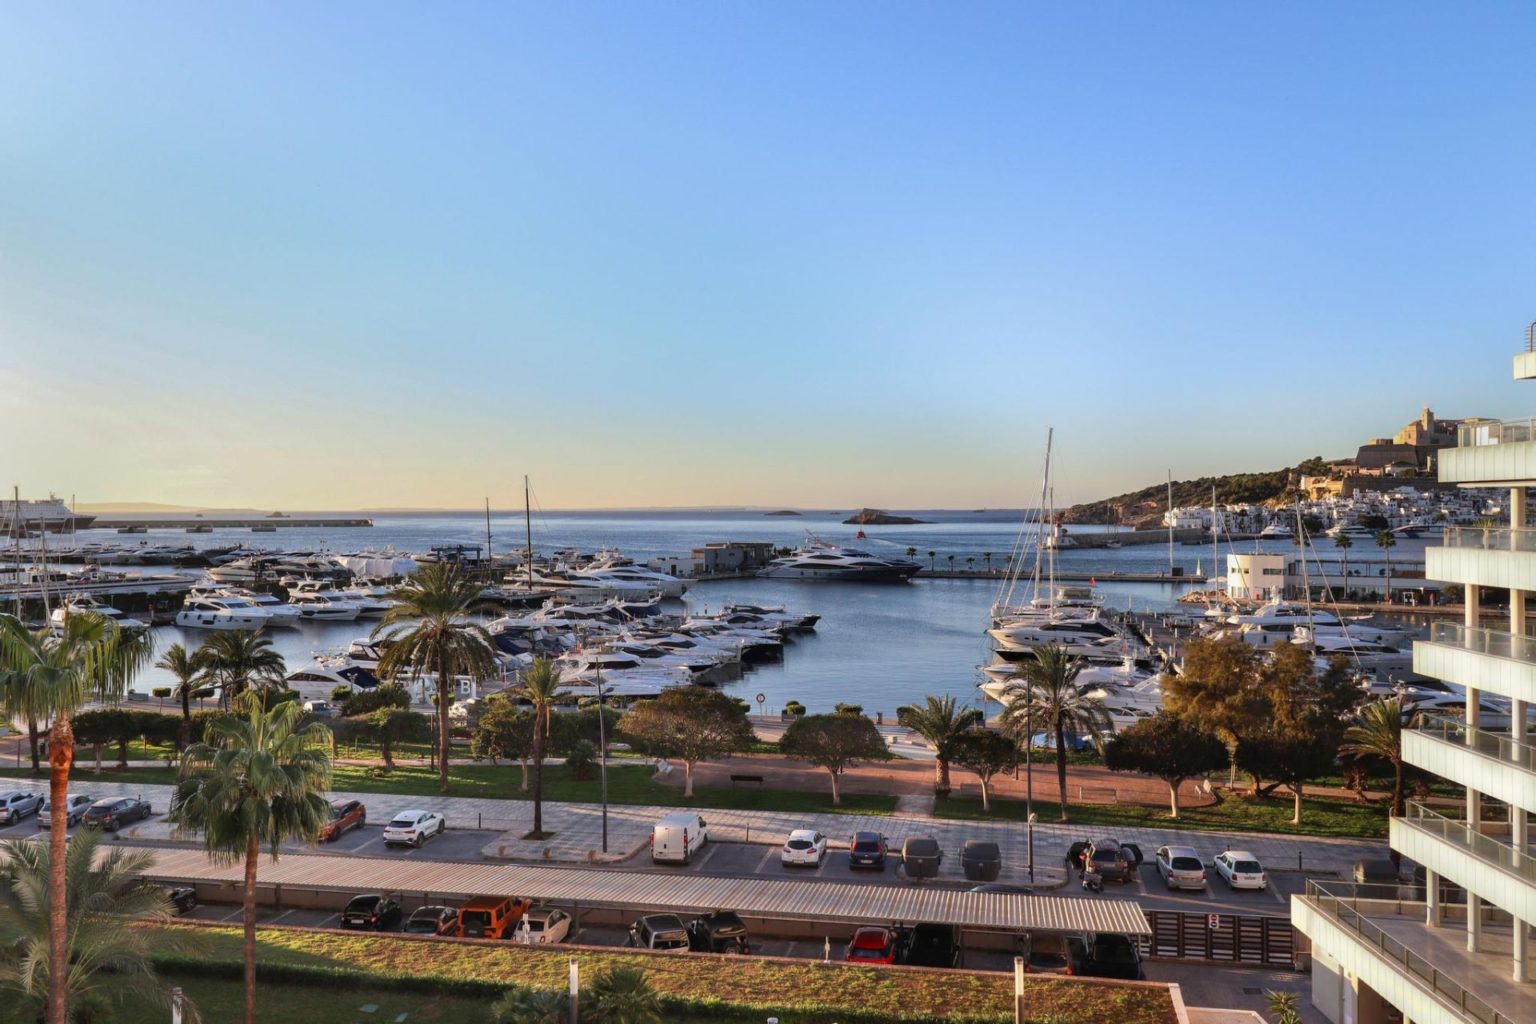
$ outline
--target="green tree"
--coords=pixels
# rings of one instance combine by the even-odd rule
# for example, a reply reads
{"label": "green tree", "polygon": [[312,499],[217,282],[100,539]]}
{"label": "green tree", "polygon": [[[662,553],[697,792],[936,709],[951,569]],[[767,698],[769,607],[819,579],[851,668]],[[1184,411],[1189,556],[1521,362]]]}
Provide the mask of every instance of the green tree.
{"label": "green tree", "polygon": [[386,648],[378,664],[381,678],[392,680],[402,673],[414,681],[432,673],[436,678],[439,786],[442,793],[447,793],[451,742],[449,708],[452,698],[451,685],[456,675],[463,675],[479,683],[494,677],[497,669],[494,644],[484,627],[469,620],[470,615],[489,606],[480,596],[484,586],[450,563],[430,563],[395,593],[396,604],[387,612],[372,635],[383,638]]}
{"label": "green tree", "polygon": [[1163,685],[1164,701],[1167,709],[1189,720],[1204,723],[1227,744],[1235,773],[1237,751],[1243,737],[1257,730],[1265,715],[1264,702],[1258,691],[1258,676],[1263,657],[1258,649],[1233,636],[1215,640],[1197,639],[1187,644],[1182,672],[1165,677]]}
{"label": "green tree", "polygon": [[832,803],[840,807],[839,776],[864,760],[883,759],[888,756],[882,739],[873,722],[868,717],[835,714],[804,715],[793,719],[780,740],[780,751],[787,756],[801,759],[826,770],[831,778]]}
{"label": "green tree", "polygon": [[1085,664],[1058,643],[1033,646],[1033,658],[1022,663],[1003,695],[1005,726],[1016,735],[1023,736],[1025,742],[1033,742],[1033,731],[1044,727],[1052,733],[1055,747],[1061,822],[1069,821],[1067,782],[1067,747],[1069,739],[1086,736],[1099,746],[1103,734],[1111,729],[1108,714],[1102,702],[1081,692],[1074,682]]}
{"label": "green tree", "polygon": [[486,709],[481,716],[471,743],[472,754],[477,758],[489,758],[494,765],[501,758],[518,759],[522,770],[521,791],[527,791],[529,787],[528,763],[533,749],[534,715],[529,711],[517,706],[511,701],[497,696],[488,700]]}
{"label": "green tree", "polygon": [[411,704],[409,692],[401,684],[390,682],[371,688],[350,692],[340,703],[341,714],[346,717],[361,717],[383,708],[409,709]]}
{"label": "green tree", "polygon": [[534,989],[518,986],[509,990],[491,1006],[490,1014],[493,1024],[567,1024],[569,1001],[567,993],[556,990]]}
{"label": "green tree", "polygon": [[1109,770],[1118,772],[1133,771],[1154,776],[1165,782],[1170,792],[1170,818],[1179,818],[1179,786],[1188,779],[1202,776],[1228,766],[1228,751],[1226,745],[1207,729],[1165,709],[1150,718],[1141,720],[1114,736],[1105,746],[1104,761]]}
{"label": "green tree", "polygon": [[273,648],[271,640],[259,632],[239,630],[216,633],[206,641],[201,649],[207,652],[207,677],[219,686],[221,706],[229,708],[233,699],[252,687],[263,690],[283,686],[286,668],[282,655]]}
{"label": "green tree", "polygon": [[194,693],[200,689],[208,682],[210,673],[210,660],[205,648],[200,647],[195,653],[189,652],[182,643],[174,643],[156,661],[156,666],[170,673],[177,682],[172,692],[182,705],[182,721],[178,747],[183,749],[192,743],[192,721],[191,702]]}
{"label": "green tree", "polygon": [[102,755],[104,747],[113,741],[115,733],[114,717],[114,709],[107,708],[84,711],[72,716],[71,727],[78,747],[82,745],[91,749],[94,757],[94,772],[99,775],[102,770]]}
{"label": "green tree", "polygon": [[361,718],[361,735],[379,744],[381,758],[386,769],[391,770],[395,767],[393,752],[396,743],[419,742],[431,738],[433,734],[429,719],[421,713],[395,707],[382,707]]}
{"label": "green tree", "polygon": [[1333,538],[1334,545],[1341,552],[1341,570],[1344,579],[1341,599],[1348,600],[1349,587],[1348,552],[1353,543],[1349,535],[1342,531]]}
{"label": "green tree", "polygon": [[954,764],[975,774],[979,780],[983,812],[990,812],[990,782],[995,775],[1012,770],[1018,762],[1019,749],[1014,740],[1007,736],[991,730],[979,730],[963,734],[951,747]]}
{"label": "green tree", "polygon": [[1390,549],[1396,545],[1395,535],[1388,529],[1381,529],[1375,535],[1375,544],[1382,549],[1385,557],[1385,573],[1386,601],[1389,605],[1393,603],[1391,586],[1392,580],[1392,573]]}
{"label": "green tree", "polygon": [[536,659],[525,673],[514,692],[531,704],[534,719],[532,741],[534,821],[532,832],[535,838],[543,837],[542,816],[542,799],[543,765],[546,741],[549,737],[554,705],[558,690],[562,683],[560,673],[551,660],[543,657]]}
{"label": "green tree", "polygon": [[597,975],[587,991],[590,1002],[588,1007],[583,1008],[582,1017],[593,1024],[661,1024],[663,1019],[660,995],[651,986],[643,970],[627,966],[613,966]]}
{"label": "green tree", "polygon": [[1263,709],[1260,727],[1237,748],[1238,766],[1254,777],[1254,796],[1261,795],[1261,780],[1273,779],[1291,789],[1294,799],[1293,824],[1300,824],[1305,783],[1334,769],[1346,723],[1360,695],[1342,659],[1335,658],[1324,672],[1317,673],[1311,653],[1295,645],[1282,644],[1275,647],[1259,672],[1258,689]]}
{"label": "green tree", "polygon": [[1401,741],[1408,708],[1400,696],[1390,698],[1365,705],[1358,710],[1356,720],[1345,729],[1339,752],[1345,755],[1364,758],[1377,758],[1391,764],[1394,775],[1391,809],[1392,816],[1402,817],[1405,812],[1404,762],[1402,754]]}
{"label": "green tree", "polygon": [[[29,631],[15,617],[0,617],[0,677],[7,709],[32,721],[48,721],[50,824],[48,969],[52,977],[64,977],[67,971],[68,919],[65,848],[68,837],[66,802],[74,756],[74,740],[71,718],[90,699],[113,701],[120,699],[152,655],[152,643],[147,633],[128,633],[103,616],[88,611],[69,614],[56,635],[48,629]],[[68,1024],[67,988],[55,985],[49,989],[45,1011],[46,1024]]]}
{"label": "green tree", "polygon": [[680,760],[685,766],[684,798],[692,798],[695,766],[700,762],[748,749],[755,738],[745,710],[718,690],[695,686],[679,686],[666,689],[655,699],[639,703],[619,720],[619,731],[634,748],[649,755]]}
{"label": "green tree", "polygon": [[1297,993],[1270,990],[1265,993],[1268,1013],[1271,1019],[1269,1024],[1303,1024],[1298,1004],[1299,1000]]}
{"label": "green tree", "polygon": [[255,1024],[255,952],[257,871],[263,844],[276,861],[286,840],[313,841],[331,816],[327,795],[331,783],[330,732],[319,722],[307,722],[301,706],[287,701],[267,711],[254,692],[236,698],[235,714],[211,721],[202,743],[194,744],[183,753],[184,780],[177,786],[170,817],[178,826],[202,832],[206,851],[215,862],[229,864],[244,861],[243,912],[244,944],[244,1024]]}
{"label": "green tree", "polygon": [[[83,828],[69,839],[63,870],[70,899],[66,911],[67,963],[62,989],[73,1018],[85,1020],[90,1009],[143,1005],[170,1006],[170,992],[156,980],[152,958],[158,944],[178,945],[176,934],[159,934],[135,925],[168,922],[174,915],[162,889],[141,880],[153,863],[152,852],[120,848],[101,850],[101,832]],[[50,896],[51,850],[39,842],[13,842],[0,847],[0,989],[15,989],[25,1006],[16,1019],[39,1017],[53,986],[48,953],[52,903]],[[195,1009],[183,1002],[188,1018],[197,1020]]]}
{"label": "green tree", "polygon": [[898,723],[923,737],[935,750],[935,792],[946,795],[951,789],[950,766],[955,754],[955,744],[983,719],[982,712],[973,708],[962,708],[955,697],[927,695],[921,705],[901,707],[898,711]]}

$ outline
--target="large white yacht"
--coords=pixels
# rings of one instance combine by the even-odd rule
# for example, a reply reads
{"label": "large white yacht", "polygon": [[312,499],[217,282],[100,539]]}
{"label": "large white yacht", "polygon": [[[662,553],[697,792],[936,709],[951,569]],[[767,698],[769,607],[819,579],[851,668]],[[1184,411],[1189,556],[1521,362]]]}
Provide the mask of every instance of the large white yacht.
{"label": "large white yacht", "polygon": [[113,606],[96,600],[90,596],[82,595],[68,600],[53,609],[49,616],[49,628],[56,632],[63,629],[69,615],[85,612],[95,613],[111,621],[126,632],[139,632],[149,628],[149,624],[141,620],[127,616]]}
{"label": "large white yacht", "polygon": [[174,620],[179,627],[224,631],[254,631],[269,626],[272,617],[264,610],[245,598],[227,595],[209,595],[189,598]]}
{"label": "large white yacht", "polygon": [[1229,625],[1242,626],[1251,624],[1262,625],[1281,624],[1302,625],[1306,624],[1335,626],[1341,624],[1339,618],[1332,613],[1299,602],[1273,601],[1259,607],[1254,613],[1230,615],[1226,620]]}
{"label": "large white yacht", "polygon": [[615,551],[606,550],[598,553],[597,557],[581,571],[582,575],[644,585],[660,592],[664,598],[682,598],[688,589],[687,583],[675,576],[651,570],[639,565]]}
{"label": "large white yacht", "polygon": [[301,619],[307,621],[352,621],[357,619],[361,611],[360,605],[340,593],[332,592],[310,592],[291,594],[289,603],[298,613]]}
{"label": "large white yacht", "polygon": [[775,559],[757,573],[758,577],[831,581],[906,582],[922,568],[919,563],[901,558],[878,556],[857,549],[836,547],[817,541],[813,541],[788,556]]}

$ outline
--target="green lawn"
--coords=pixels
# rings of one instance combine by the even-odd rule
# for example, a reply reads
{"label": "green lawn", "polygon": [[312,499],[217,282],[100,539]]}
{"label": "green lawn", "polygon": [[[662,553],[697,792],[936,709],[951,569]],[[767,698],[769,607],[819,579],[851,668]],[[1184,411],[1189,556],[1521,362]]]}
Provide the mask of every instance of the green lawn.
{"label": "green lawn", "polygon": [[[324,1021],[333,1024],[353,1024],[358,1021],[374,1021],[391,1024],[404,1013],[407,1024],[450,1021],[454,1024],[482,1024],[489,1020],[488,1013],[492,1000],[435,994],[306,986],[261,982],[257,992],[257,1020],[274,1024],[289,1024],[300,1021]],[[180,986],[196,1006],[206,1024],[240,1021],[243,1010],[243,991],[240,982],[166,974],[163,979],[167,985]],[[164,1009],[143,1005],[125,1005],[114,1016],[115,1024],[162,1024],[170,1018]],[[369,1014],[361,1009],[369,1004],[377,1008]]]}
{"label": "green lawn", "polygon": [[[1309,796],[1303,802],[1302,825],[1290,824],[1294,803],[1289,793],[1253,800],[1243,796],[1227,795],[1222,803],[1208,807],[1182,808],[1178,820],[1170,819],[1167,806],[1145,807],[1131,805],[1069,804],[1070,819],[1074,823],[1157,828],[1178,828],[1217,832],[1262,832],[1316,836],[1381,838],[1387,835],[1387,809],[1384,804],[1362,805],[1355,801]],[[1025,820],[1025,803],[1014,800],[992,799],[992,814],[983,814],[979,798],[953,798],[936,802],[936,817],[969,820]],[[1037,799],[1033,805],[1039,823],[1056,823],[1059,818],[1059,804]]]}

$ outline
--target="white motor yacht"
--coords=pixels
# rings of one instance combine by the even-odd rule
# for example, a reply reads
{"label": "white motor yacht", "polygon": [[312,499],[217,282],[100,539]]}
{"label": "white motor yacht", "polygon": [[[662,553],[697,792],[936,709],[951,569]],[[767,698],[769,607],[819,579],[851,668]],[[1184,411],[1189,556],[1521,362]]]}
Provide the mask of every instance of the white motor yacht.
{"label": "white motor yacht", "polygon": [[821,581],[906,582],[922,568],[919,563],[902,558],[879,556],[857,549],[837,547],[813,540],[790,555],[774,559],[756,574],[760,577]]}
{"label": "white motor yacht", "polygon": [[581,575],[643,585],[655,590],[665,597],[674,599],[683,597],[689,585],[678,577],[644,568],[613,552],[601,552],[598,558],[581,570]]}
{"label": "white motor yacht", "polygon": [[724,606],[721,613],[726,616],[741,615],[776,624],[783,628],[796,632],[812,632],[820,619],[820,614],[804,614],[787,611],[783,605],[760,605],[732,603]]}
{"label": "white motor yacht", "polygon": [[313,591],[315,592],[290,594],[289,604],[296,610],[303,621],[352,621],[358,619],[362,608],[355,602],[338,592]]}
{"label": "white motor yacht", "polygon": [[246,599],[269,615],[269,626],[276,627],[296,626],[301,617],[299,611],[274,595],[258,592],[231,589],[226,591],[228,594]]}
{"label": "white motor yacht", "polygon": [[1272,540],[1277,539],[1291,539],[1294,535],[1294,530],[1283,522],[1276,521],[1266,525],[1259,533],[1260,539]]}
{"label": "white motor yacht", "polygon": [[189,598],[175,618],[175,624],[180,627],[221,631],[254,631],[267,627],[271,621],[270,614],[252,602],[243,598],[229,595],[208,595]]}
{"label": "white motor yacht", "polygon": [[68,600],[52,610],[48,620],[50,629],[56,632],[63,629],[69,615],[85,612],[94,613],[113,622],[120,629],[126,632],[140,632],[149,628],[149,624],[136,618],[130,617],[109,604],[97,600],[89,596],[81,595]]}
{"label": "white motor yacht", "polygon": [[1025,620],[1017,623],[1007,623],[986,631],[1000,646],[1012,648],[1028,647],[1040,644],[1060,643],[1065,644],[1090,644],[1101,639],[1120,636],[1118,632],[1107,623],[1096,620],[1055,620],[1037,621]]}
{"label": "white motor yacht", "polygon": [[1231,615],[1225,620],[1228,624],[1238,626],[1253,624],[1264,625],[1282,623],[1294,625],[1342,625],[1340,619],[1333,613],[1298,602],[1282,601],[1272,601],[1261,606],[1252,613]]}

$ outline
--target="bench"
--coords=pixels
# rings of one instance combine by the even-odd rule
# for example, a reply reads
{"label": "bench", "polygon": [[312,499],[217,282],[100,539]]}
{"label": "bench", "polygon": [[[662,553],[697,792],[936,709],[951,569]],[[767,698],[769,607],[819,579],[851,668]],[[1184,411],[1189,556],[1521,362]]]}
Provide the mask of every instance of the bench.
{"label": "bench", "polygon": [[1117,790],[1112,787],[1079,786],[1079,799],[1085,801],[1099,801],[1113,803],[1117,801]]}
{"label": "bench", "polygon": [[732,784],[743,783],[753,783],[761,785],[765,780],[763,775],[755,774],[731,774],[729,777]]}

